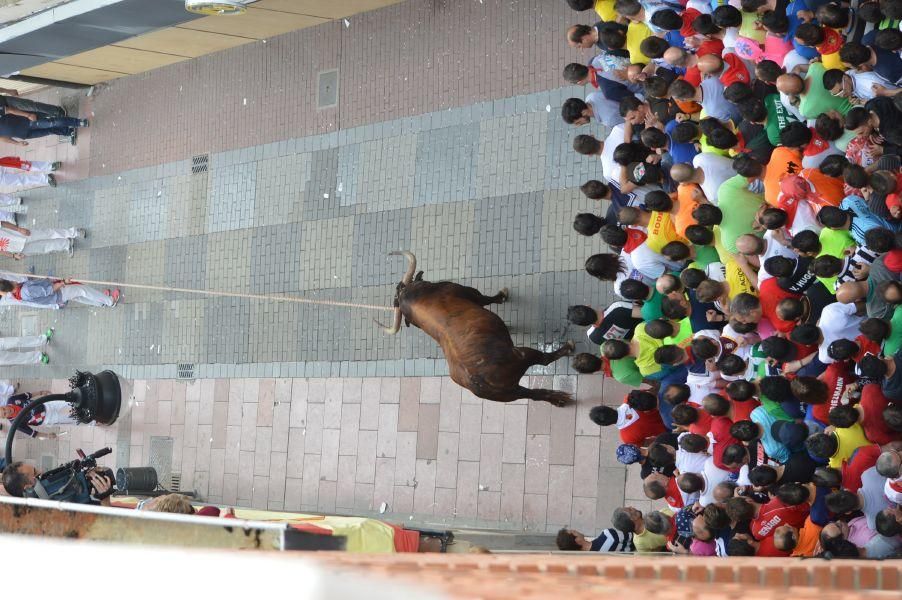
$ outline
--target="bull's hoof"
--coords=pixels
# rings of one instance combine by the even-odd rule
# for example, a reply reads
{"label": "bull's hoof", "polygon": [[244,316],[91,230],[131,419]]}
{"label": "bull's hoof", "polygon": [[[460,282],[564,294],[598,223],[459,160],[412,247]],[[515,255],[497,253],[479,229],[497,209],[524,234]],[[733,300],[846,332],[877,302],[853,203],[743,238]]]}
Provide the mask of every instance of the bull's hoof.
{"label": "bull's hoof", "polygon": [[572,340],[569,340],[562,346],[561,351],[563,352],[563,356],[567,356],[571,354],[575,350],[576,346]]}
{"label": "bull's hoof", "polygon": [[509,289],[505,287],[506,288],[504,288],[498,292],[498,296],[502,297],[501,298],[500,303],[506,303],[510,298],[510,293]]}
{"label": "bull's hoof", "polygon": [[556,407],[564,407],[570,403],[570,399],[567,397],[555,397],[547,401],[551,404]]}

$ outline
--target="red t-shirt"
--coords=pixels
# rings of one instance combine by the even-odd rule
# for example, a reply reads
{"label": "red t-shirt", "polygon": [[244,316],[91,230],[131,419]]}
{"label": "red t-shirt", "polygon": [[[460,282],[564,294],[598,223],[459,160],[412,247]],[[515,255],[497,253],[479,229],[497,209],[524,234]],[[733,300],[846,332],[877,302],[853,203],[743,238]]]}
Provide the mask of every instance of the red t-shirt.
{"label": "red t-shirt", "polygon": [[766,557],[787,557],[791,555],[791,553],[780,550],[775,547],[773,535],[769,535],[759,542],[759,546],[755,556]]}
{"label": "red t-shirt", "polygon": [[682,26],[679,33],[684,37],[690,37],[697,34],[691,24],[693,20],[702,14],[695,8],[686,8],[681,15],[682,19]]}
{"label": "red t-shirt", "polygon": [[723,454],[726,447],[735,444],[741,444],[741,442],[730,434],[730,428],[733,424],[732,420],[725,416],[712,417],[710,431],[714,438],[713,458],[713,462],[716,467],[725,470],[731,470],[724,465],[723,460]]}
{"label": "red t-shirt", "polygon": [[619,430],[620,436],[623,443],[642,446],[646,438],[653,437],[665,432],[665,428],[659,412],[656,410],[648,411],[634,411],[639,417],[625,427]]}
{"label": "red t-shirt", "polygon": [[683,75],[683,79],[691,84],[696,87],[700,86],[701,80],[701,75],[700,71],[697,66],[692,66],[687,69],[685,74]]}
{"label": "red t-shirt", "polygon": [[875,444],[859,447],[852,455],[850,459],[843,464],[841,468],[842,478],[842,488],[857,494],[862,485],[861,477],[863,472],[876,465],[877,460],[881,453],[881,447]]}
{"label": "red t-shirt", "polygon": [[813,417],[822,423],[827,424],[829,411],[839,405],[841,397],[847,386],[858,379],[849,369],[847,363],[838,361],[830,364],[824,372],[818,378],[828,385],[828,401],[822,404],[811,406],[811,412]]}
{"label": "red t-shirt", "polygon": [[796,322],[785,321],[777,317],[776,308],[781,301],[786,298],[794,298],[799,299],[803,296],[785,290],[779,287],[776,277],[772,277],[759,284],[759,298],[761,305],[763,315],[768,318],[775,329],[783,333],[788,334],[796,327]]}
{"label": "red t-shirt", "polygon": [[748,84],[750,80],[749,72],[742,60],[735,54],[729,53],[722,57],[725,64],[725,69],[720,79],[725,88],[731,84],[737,82]]}
{"label": "red t-shirt", "polygon": [[860,361],[864,356],[871,355],[879,356],[882,350],[880,345],[872,340],[869,339],[863,335],[858,335],[855,340],[859,347],[859,353],[853,358],[856,363]]}
{"label": "red t-shirt", "polygon": [[810,511],[810,506],[807,502],[794,506],[788,506],[778,499],[774,498],[762,507],[758,515],[751,523],[750,529],[753,536],[759,540],[772,536],[777,527],[787,524],[797,528],[802,527]]}
{"label": "red t-shirt", "polygon": [[668,481],[666,491],[665,500],[669,506],[675,509],[679,509],[684,507],[682,495],[677,484],[676,477],[672,476]]}
{"label": "red t-shirt", "polygon": [[861,424],[867,439],[876,444],[884,445],[896,440],[902,439],[902,434],[895,432],[888,428],[882,414],[889,402],[883,393],[880,385],[874,383],[863,386],[861,394],[860,405],[864,413],[861,420]]}
{"label": "red t-shirt", "polygon": [[721,55],[724,49],[724,45],[722,40],[716,38],[707,40],[699,45],[696,51],[696,55],[699,57],[709,54]]}
{"label": "red t-shirt", "polygon": [[750,420],[750,413],[756,408],[760,406],[760,402],[756,399],[753,398],[748,400],[742,401],[731,400],[732,412],[732,417],[734,422],[746,420]]}
{"label": "red t-shirt", "polygon": [[700,407],[696,406],[698,414],[698,418],[695,423],[691,424],[688,429],[690,433],[706,436],[711,428],[711,423],[712,419],[709,413],[708,413]]}

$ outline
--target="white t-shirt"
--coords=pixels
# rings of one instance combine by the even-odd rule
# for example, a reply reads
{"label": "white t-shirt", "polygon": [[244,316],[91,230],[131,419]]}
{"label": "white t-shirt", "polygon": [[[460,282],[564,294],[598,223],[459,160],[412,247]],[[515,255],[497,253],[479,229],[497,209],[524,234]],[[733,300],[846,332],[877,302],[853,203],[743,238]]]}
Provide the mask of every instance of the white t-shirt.
{"label": "white t-shirt", "polygon": [[[679,447],[676,452],[675,465],[677,470],[681,473],[690,473],[703,474],[704,468],[706,462],[710,456],[704,452],[691,453],[686,451]],[[683,433],[680,437],[687,434]]]}
{"label": "white t-shirt", "polygon": [[826,306],[822,312],[818,324],[824,339],[819,347],[818,358],[822,363],[827,364],[835,362],[827,353],[827,349],[832,342],[839,339],[855,340],[860,333],[859,326],[864,319],[863,317],[856,315],[856,307],[854,303],[845,304],[836,302]]}
{"label": "white t-shirt", "polygon": [[28,237],[16,231],[4,228],[0,228],[0,251],[3,251],[11,253],[20,253],[24,248]]}
{"label": "white t-shirt", "polygon": [[805,230],[810,230],[819,234],[823,227],[818,223],[815,210],[807,200],[799,200],[792,226],[788,228],[790,234],[794,236]]}
{"label": "white t-shirt", "polygon": [[853,69],[844,72],[853,79],[854,85],[854,94],[860,98],[866,100],[870,100],[877,97],[872,88],[874,84],[882,86],[890,90],[898,89],[897,86],[883,78],[873,71],[866,71],[860,72]]}
{"label": "white t-shirt", "polygon": [[762,282],[772,277],[763,267],[766,260],[774,256],[781,256],[795,260],[799,257],[794,252],[774,239],[774,232],[768,229],[762,238],[766,241],[766,247],[764,253],[759,256],[759,264],[761,267],[758,272],[758,279],[759,287]]}
{"label": "white t-shirt", "polygon": [[694,157],[693,162],[694,166],[702,169],[704,173],[704,182],[700,185],[708,201],[712,204],[717,205],[717,192],[721,184],[737,174],[732,167],[732,159],[717,154],[709,153],[700,153]]}
{"label": "white t-shirt", "polygon": [[634,264],[630,253],[626,253],[625,251],[621,251],[620,258],[623,262],[626,268],[625,272],[619,272],[616,277],[614,283],[614,293],[621,297],[621,287],[623,282],[628,279],[634,279],[642,282],[651,287],[654,286],[656,278],[648,277],[641,273]]}
{"label": "white t-shirt", "polygon": [[715,487],[721,483],[730,479],[733,473],[719,468],[714,465],[713,457],[708,457],[704,464],[702,475],[706,482],[706,487],[701,493],[699,500],[700,505],[704,507],[714,502],[713,494]]}
{"label": "white t-shirt", "polygon": [[613,157],[615,148],[624,142],[624,124],[618,124],[612,128],[609,134],[605,140],[604,145],[600,159],[602,163],[602,171],[604,175],[608,180],[619,183],[622,167],[614,161]]}
{"label": "white t-shirt", "polygon": [[679,269],[680,265],[672,262],[662,255],[654,251],[648,247],[647,242],[643,242],[642,244],[634,249],[631,254],[632,265],[644,276],[655,280],[668,270],[674,270]]}
{"label": "white t-shirt", "polygon": [[619,104],[608,99],[600,92],[593,92],[586,97],[585,101],[592,109],[596,120],[608,127],[624,123],[624,119],[620,116],[619,109]]}

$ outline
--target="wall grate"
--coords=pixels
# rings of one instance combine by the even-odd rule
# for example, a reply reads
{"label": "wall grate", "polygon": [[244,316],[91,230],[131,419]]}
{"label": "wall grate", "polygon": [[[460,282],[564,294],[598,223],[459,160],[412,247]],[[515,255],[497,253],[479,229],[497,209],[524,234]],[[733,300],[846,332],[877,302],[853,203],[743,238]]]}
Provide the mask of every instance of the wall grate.
{"label": "wall grate", "polygon": [[192,157],[192,163],[191,170],[192,174],[196,174],[205,173],[208,171],[209,161],[209,154],[203,154]]}
{"label": "wall grate", "polygon": [[195,364],[191,363],[178,363],[177,368],[177,379],[184,380],[191,380],[195,379]]}
{"label": "wall grate", "polygon": [[318,73],[317,96],[317,109],[322,109],[334,107],[338,105],[339,83],[339,73],[337,69],[325,71]]}
{"label": "wall grate", "polygon": [[181,492],[180,486],[181,480],[181,473],[172,472],[170,475],[170,481],[168,489],[172,492]]}

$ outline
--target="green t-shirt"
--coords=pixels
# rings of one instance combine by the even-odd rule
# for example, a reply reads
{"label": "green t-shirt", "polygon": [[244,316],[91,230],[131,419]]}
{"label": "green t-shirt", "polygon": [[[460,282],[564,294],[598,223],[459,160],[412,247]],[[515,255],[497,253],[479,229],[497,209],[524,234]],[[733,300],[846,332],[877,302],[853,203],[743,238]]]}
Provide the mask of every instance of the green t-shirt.
{"label": "green t-shirt", "polygon": [[805,81],[810,83],[808,92],[800,96],[799,111],[806,119],[815,119],[822,114],[834,110],[844,115],[853,107],[847,99],[833,96],[823,85],[823,77],[825,70],[823,63],[813,63],[809,66]]}
{"label": "green t-shirt", "polygon": [[653,290],[653,293],[650,299],[646,300],[641,307],[641,316],[644,322],[648,322],[653,320],[662,318],[663,314],[661,309],[663,297],[657,290]]}
{"label": "green t-shirt", "polygon": [[787,111],[785,107],[780,100],[780,94],[770,94],[764,98],[764,104],[767,111],[767,119],[765,127],[769,142],[774,146],[780,145],[780,133],[789,123],[797,121],[796,117]]}
{"label": "green t-shirt", "polygon": [[756,41],[760,44],[764,44],[767,31],[757,28],[756,24],[759,18],[758,14],[755,12],[749,12],[741,11],[742,21],[740,25],[739,32],[739,36],[750,38]]}
{"label": "green t-shirt", "polygon": [[712,246],[701,246],[695,245],[696,257],[694,263],[700,266],[696,267],[703,269],[711,263],[720,261],[720,257],[716,249]]}
{"label": "green t-shirt", "polygon": [[891,332],[884,344],[883,350],[884,356],[892,356],[896,354],[902,346],[902,306],[897,306],[894,310],[891,322]]}
{"label": "green t-shirt", "polygon": [[658,373],[661,369],[661,365],[655,362],[654,357],[655,350],[664,345],[664,341],[653,338],[647,334],[644,322],[635,327],[633,341],[637,341],[639,345],[639,354],[636,360],[636,365],[643,377]]}
{"label": "green t-shirt", "polygon": [[[847,230],[836,230],[825,228],[819,233],[819,240],[821,244],[821,252],[818,256],[827,255],[842,259],[846,258],[844,252],[848,248],[856,245],[855,241]],[[823,277],[816,278],[831,292],[835,287],[836,277],[823,278]]]}
{"label": "green t-shirt", "polygon": [[643,378],[636,365],[634,357],[626,357],[622,359],[610,361],[611,373],[615,380],[622,384],[633,387],[638,387],[642,382]]}
{"label": "green t-shirt", "polygon": [[759,395],[759,400],[762,406],[768,414],[776,420],[782,420],[791,421],[793,420],[784,410],[778,402],[770,399],[763,395]]}
{"label": "green t-shirt", "polygon": [[764,202],[763,196],[748,191],[748,179],[740,175],[736,175],[722,183],[718,190],[717,195],[718,206],[723,214],[723,219],[719,227],[721,234],[720,239],[724,249],[733,254],[737,253],[736,241],[740,235],[753,232],[753,225],[757,212]]}

